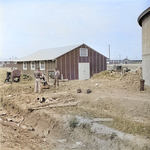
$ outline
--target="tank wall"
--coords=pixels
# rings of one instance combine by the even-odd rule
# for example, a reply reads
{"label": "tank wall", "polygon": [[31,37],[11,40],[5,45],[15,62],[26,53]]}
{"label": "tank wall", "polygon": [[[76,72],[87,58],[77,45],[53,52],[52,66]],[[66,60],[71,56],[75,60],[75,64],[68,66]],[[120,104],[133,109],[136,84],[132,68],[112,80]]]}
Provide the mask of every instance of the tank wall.
{"label": "tank wall", "polygon": [[142,24],[142,67],[143,79],[145,80],[145,84],[149,86],[150,86],[150,15],[149,15],[143,19]]}

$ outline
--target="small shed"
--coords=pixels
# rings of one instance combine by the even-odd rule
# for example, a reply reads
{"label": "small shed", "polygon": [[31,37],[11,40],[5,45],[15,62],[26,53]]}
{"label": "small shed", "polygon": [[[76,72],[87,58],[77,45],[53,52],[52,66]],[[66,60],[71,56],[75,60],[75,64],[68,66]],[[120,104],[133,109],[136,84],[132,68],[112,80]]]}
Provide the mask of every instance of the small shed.
{"label": "small shed", "polygon": [[95,50],[85,44],[81,44],[77,45],[67,46],[62,47],[47,49],[40,50],[32,54],[22,58],[18,60],[17,65],[17,69],[21,70],[21,74],[26,74],[32,76],[33,76],[34,72],[37,67],[40,67],[41,72],[45,74],[48,80],[49,80],[54,69],[55,69],[56,66],[60,72],[61,76],[60,74],[61,79],[75,80],[76,79],[82,80],[89,79],[93,74],[98,73],[102,71],[107,70],[107,57],[101,54]]}

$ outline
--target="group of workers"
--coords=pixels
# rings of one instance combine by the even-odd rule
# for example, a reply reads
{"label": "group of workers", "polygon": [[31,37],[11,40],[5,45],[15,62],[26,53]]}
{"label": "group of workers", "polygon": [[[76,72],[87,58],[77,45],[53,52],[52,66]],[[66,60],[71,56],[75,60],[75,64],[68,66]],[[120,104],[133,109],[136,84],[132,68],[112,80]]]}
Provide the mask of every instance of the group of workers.
{"label": "group of workers", "polygon": [[[40,71],[40,69],[38,66],[37,69],[34,73],[35,79],[35,93],[39,93],[37,92],[41,93],[41,88],[40,84],[41,82],[41,78],[43,81],[43,85],[46,86],[44,85],[48,84],[46,80],[46,77],[44,73],[43,75]],[[58,69],[56,68],[55,67],[54,74],[54,87],[56,87],[56,85],[59,86],[59,79],[60,73]]]}

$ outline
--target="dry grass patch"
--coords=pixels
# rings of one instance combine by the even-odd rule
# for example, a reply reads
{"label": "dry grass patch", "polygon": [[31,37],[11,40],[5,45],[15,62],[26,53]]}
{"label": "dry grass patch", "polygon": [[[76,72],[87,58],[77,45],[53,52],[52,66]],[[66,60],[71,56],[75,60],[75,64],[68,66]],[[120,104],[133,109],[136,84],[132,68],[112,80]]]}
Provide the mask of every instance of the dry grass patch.
{"label": "dry grass patch", "polygon": [[112,125],[107,124],[107,126],[113,127],[114,128],[120,131],[127,133],[136,135],[136,134],[140,135],[144,135],[145,136],[150,137],[150,124],[144,124],[139,122],[135,122],[131,120],[129,120],[125,118],[114,117],[114,121]]}
{"label": "dry grass patch", "polygon": [[3,85],[6,78],[6,71],[10,69],[8,68],[0,68],[0,86]]}

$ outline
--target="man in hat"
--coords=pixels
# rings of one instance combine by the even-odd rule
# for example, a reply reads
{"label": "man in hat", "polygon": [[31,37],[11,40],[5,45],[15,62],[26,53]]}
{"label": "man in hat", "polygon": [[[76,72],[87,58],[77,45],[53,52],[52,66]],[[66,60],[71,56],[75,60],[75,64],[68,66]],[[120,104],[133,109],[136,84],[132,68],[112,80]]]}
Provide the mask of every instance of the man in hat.
{"label": "man in hat", "polygon": [[39,92],[40,94],[41,92],[40,79],[41,74],[42,75],[40,71],[40,68],[38,66],[37,69],[34,73],[35,79],[35,93]]}
{"label": "man in hat", "polygon": [[55,67],[54,74],[54,87],[56,87],[56,83],[58,87],[59,85],[59,77],[60,73],[58,69],[56,68]]}

